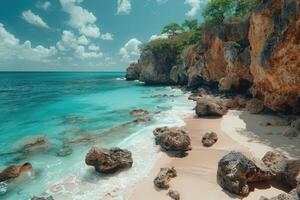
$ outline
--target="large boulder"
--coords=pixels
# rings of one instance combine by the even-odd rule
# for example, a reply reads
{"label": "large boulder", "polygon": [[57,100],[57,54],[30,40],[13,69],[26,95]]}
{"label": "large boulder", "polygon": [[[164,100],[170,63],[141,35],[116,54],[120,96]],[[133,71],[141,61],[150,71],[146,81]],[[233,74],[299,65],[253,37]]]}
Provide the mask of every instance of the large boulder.
{"label": "large boulder", "polygon": [[206,132],[202,138],[202,142],[204,146],[209,147],[213,145],[217,142],[218,138],[217,134],[214,132],[207,132],[207,134]]}
{"label": "large boulder", "polygon": [[188,133],[181,129],[164,127],[160,127],[162,128],[156,128],[153,132],[153,133],[155,137],[156,144],[161,146],[161,148],[167,151],[174,151],[185,152],[191,150],[191,140],[188,134]]}
{"label": "large boulder", "polygon": [[246,105],[246,110],[251,113],[253,114],[257,114],[261,113],[264,109],[264,104],[261,100],[254,98],[250,100],[249,100]]}
{"label": "large boulder", "polygon": [[223,103],[223,102],[207,98],[201,98],[197,100],[197,104],[195,109],[196,113],[199,117],[204,116],[221,116],[225,115],[227,111],[226,107]]}
{"label": "large boulder", "polygon": [[26,163],[22,165],[14,165],[10,166],[3,170],[0,174],[0,182],[8,181],[12,179],[16,178],[22,173],[24,173],[32,170],[32,165],[30,163]]}
{"label": "large boulder", "polygon": [[266,166],[270,168],[271,172],[275,175],[276,179],[280,181],[280,182],[290,186],[291,187],[295,188],[297,185],[296,176],[297,178],[300,174],[300,160],[295,160],[289,159],[285,156],[282,154],[278,152],[271,152],[271,151],[266,153],[262,160],[264,162]]}
{"label": "large boulder", "polygon": [[121,148],[101,149],[96,147],[92,147],[86,156],[85,161],[87,165],[94,166],[96,171],[102,173],[113,173],[119,170],[132,167],[133,162],[131,152],[127,150],[119,149]]}
{"label": "large boulder", "polygon": [[249,187],[248,183],[258,181],[269,180],[273,177],[270,171],[263,165],[259,166],[255,162],[239,152],[232,151],[221,159],[218,164],[217,178],[218,182],[222,188],[228,190],[228,191],[238,195],[245,196],[249,193]]}
{"label": "large boulder", "polygon": [[174,167],[170,168],[161,168],[160,171],[154,180],[154,184],[157,188],[164,189],[168,189],[169,187],[169,183],[171,179],[177,176],[177,173]]}

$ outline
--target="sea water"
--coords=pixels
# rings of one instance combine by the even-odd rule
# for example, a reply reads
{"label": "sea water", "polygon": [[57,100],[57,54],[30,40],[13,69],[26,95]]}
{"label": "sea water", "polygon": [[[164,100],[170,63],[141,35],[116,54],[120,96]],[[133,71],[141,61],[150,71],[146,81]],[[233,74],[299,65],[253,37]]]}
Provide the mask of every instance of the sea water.
{"label": "sea water", "polygon": [[[24,73],[0,73],[0,169],[16,164],[30,162],[33,167],[33,172],[13,181],[0,184],[0,199],[15,200],[24,200],[36,195],[49,194],[58,199],[126,199],[128,194],[140,180],[148,174],[160,154],[159,149],[154,143],[152,132],[154,128],[162,126],[180,126],[185,125],[181,118],[182,114],[192,112],[193,103],[187,100],[187,94],[178,89],[173,89],[169,87],[151,87],[137,81],[124,81],[124,73],[37,73],[32,72]],[[114,147],[126,148],[132,152],[134,164],[130,169],[111,175],[102,175],[95,172],[93,168],[85,164],[85,155],[92,146],[107,148]],[[32,140],[37,137],[45,137],[48,142],[47,148],[31,152],[21,151],[27,141]],[[131,122],[136,118],[128,113],[134,109],[144,109],[150,112],[151,122],[137,123]],[[88,135],[94,139],[90,141],[80,141],[68,144],[70,152],[64,156],[60,156],[56,153],[66,146],[66,141]]]}

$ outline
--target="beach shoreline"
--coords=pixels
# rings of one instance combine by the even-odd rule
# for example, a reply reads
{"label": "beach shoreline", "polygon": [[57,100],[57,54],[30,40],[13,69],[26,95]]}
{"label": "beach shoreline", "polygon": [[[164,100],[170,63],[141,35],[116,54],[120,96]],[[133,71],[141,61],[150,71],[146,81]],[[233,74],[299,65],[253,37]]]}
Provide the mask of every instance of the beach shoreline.
{"label": "beach shoreline", "polygon": [[[274,127],[270,126],[266,127],[258,128],[260,122],[266,121],[278,116],[268,115],[253,115],[244,111],[230,111],[222,118],[197,118],[193,115],[186,115],[182,117],[186,125],[181,128],[189,133],[192,143],[192,149],[186,157],[182,158],[171,157],[164,153],[155,164],[150,173],[140,181],[126,199],[135,200],[144,199],[142,200],[159,199],[171,199],[167,194],[169,190],[160,190],[156,188],[153,183],[154,178],[162,167],[173,167],[177,170],[178,176],[170,181],[170,189],[176,190],[180,193],[181,199],[195,200],[200,198],[211,199],[241,199],[241,197],[236,195],[231,194],[223,190],[217,183],[216,172],[217,174],[218,161],[226,154],[233,150],[242,152],[246,155],[260,159],[267,151],[276,150],[271,145],[267,145],[264,141],[259,142],[259,137],[252,141],[249,135],[242,135],[242,127],[246,131],[251,132],[258,135],[263,134],[271,140],[279,136],[263,133],[257,133],[263,129],[266,131],[280,131],[286,127]],[[257,185],[249,195],[242,199],[256,200],[263,196],[268,197],[272,197],[282,193],[284,189],[280,186],[273,183],[266,185]],[[213,131],[218,134],[218,142],[213,146],[209,148],[202,146],[201,139],[205,132]],[[288,148],[276,149],[282,151],[281,152],[292,157]],[[293,141],[285,138],[283,143],[295,144],[300,141]],[[247,127],[248,123],[259,124],[254,127]],[[242,120],[245,117],[252,122]],[[295,156],[300,156],[297,151]]]}

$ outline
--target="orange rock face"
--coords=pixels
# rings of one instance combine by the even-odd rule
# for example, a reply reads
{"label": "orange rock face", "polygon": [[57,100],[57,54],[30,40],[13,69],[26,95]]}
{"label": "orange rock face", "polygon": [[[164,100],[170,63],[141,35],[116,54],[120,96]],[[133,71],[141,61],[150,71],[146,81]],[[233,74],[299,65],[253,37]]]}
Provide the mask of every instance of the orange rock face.
{"label": "orange rock face", "polygon": [[[292,113],[300,113],[300,103],[299,99],[300,95],[300,28],[299,24],[300,18],[300,14],[297,5],[297,3],[299,8],[299,2],[292,1],[288,4],[281,0],[276,0],[268,7],[254,13],[250,18],[249,39],[251,50],[251,72],[254,78],[254,85],[251,91],[253,95],[262,100],[266,106],[274,110]],[[276,21],[274,18],[275,14],[280,20]],[[295,8],[294,12],[291,8]]]}

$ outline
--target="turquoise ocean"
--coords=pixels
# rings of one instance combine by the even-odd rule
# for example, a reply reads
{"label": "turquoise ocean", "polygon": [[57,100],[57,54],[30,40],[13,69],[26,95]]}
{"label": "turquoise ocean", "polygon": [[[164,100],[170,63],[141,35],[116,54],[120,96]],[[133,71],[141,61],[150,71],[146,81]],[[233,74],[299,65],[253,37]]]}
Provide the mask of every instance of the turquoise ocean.
{"label": "turquoise ocean", "polygon": [[[151,87],[137,81],[124,81],[125,73],[87,73],[47,72],[42,73],[34,72],[2,72],[0,76],[0,166],[1,170],[8,166],[28,162],[32,163],[33,171],[9,183],[0,183],[0,199],[15,200],[27,200],[34,195],[49,194],[59,199],[86,199],[90,200],[97,199],[125,199],[138,182],[147,175],[160,155],[159,149],[154,143],[152,132],[154,128],[162,126],[183,126],[184,122],[181,116],[192,112],[193,103],[187,100],[189,94],[170,87]],[[103,175],[96,173],[92,167],[86,166],[84,160],[86,154],[91,146],[96,146],[105,148],[114,147],[126,148],[132,152],[134,163],[132,168],[113,175]],[[37,137],[45,137],[48,142],[48,147],[31,152],[22,151],[25,143]],[[128,113],[134,109],[144,109],[150,112],[151,121],[143,123],[133,123],[135,118]],[[64,156],[57,154],[67,146],[68,153]],[[90,141],[79,141],[86,136],[93,139]],[[66,145],[66,141],[72,141]]]}

